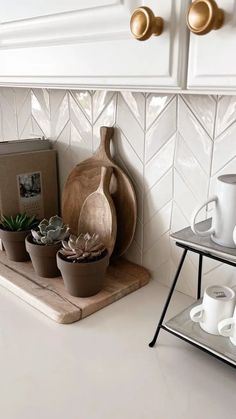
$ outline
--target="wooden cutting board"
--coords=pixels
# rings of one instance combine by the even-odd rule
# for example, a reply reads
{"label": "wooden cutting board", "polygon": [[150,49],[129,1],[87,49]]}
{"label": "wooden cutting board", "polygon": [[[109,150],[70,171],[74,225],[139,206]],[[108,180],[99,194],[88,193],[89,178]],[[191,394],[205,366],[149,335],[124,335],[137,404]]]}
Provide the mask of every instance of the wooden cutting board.
{"label": "wooden cutting board", "polygon": [[116,213],[113,201],[109,193],[109,188],[112,172],[113,171],[111,167],[105,167],[101,166],[101,177],[99,185],[96,191],[89,195],[84,202],[80,212],[78,227],[78,233],[85,233],[89,232],[90,234],[97,233],[108,251],[109,255],[111,255],[115,245],[117,229]]}
{"label": "wooden cutting board", "polygon": [[110,142],[114,132],[113,127],[101,127],[100,131],[101,135],[101,142],[99,147],[92,157],[77,165],[72,171],[68,178],[64,188],[62,199],[62,214],[64,221],[69,224],[71,230],[74,234],[78,234],[78,222],[82,206],[86,198],[97,189],[100,182],[100,178],[101,166],[109,167],[113,167],[113,173],[110,184],[110,193],[114,202],[117,218],[117,237],[115,247],[113,252],[113,256],[120,256],[128,249],[133,239],[135,231],[137,218],[137,203],[134,189],[131,182],[128,177],[124,172],[113,160],[110,153]]}

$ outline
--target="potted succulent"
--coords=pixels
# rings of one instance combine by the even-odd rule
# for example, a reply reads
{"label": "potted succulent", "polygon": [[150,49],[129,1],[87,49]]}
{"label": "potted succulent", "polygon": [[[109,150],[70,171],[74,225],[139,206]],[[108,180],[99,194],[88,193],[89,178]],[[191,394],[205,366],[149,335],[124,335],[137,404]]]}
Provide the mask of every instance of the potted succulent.
{"label": "potted succulent", "polygon": [[30,234],[26,237],[26,249],[29,254],[35,271],[39,276],[44,277],[55,277],[60,275],[56,262],[56,255],[57,251],[61,248],[61,241],[65,239],[69,236],[69,229],[68,225],[64,224],[62,218],[56,215],[52,217],[48,220],[44,218],[39,224],[37,230],[32,229]]}
{"label": "potted succulent", "polygon": [[90,235],[89,232],[85,234],[81,234],[77,237],[74,235],[70,235],[68,242],[62,241],[62,247],[57,254],[57,263],[58,267],[61,272],[64,282],[66,288],[71,295],[79,297],[88,297],[97,294],[102,288],[107,268],[109,264],[109,255],[107,250],[99,238],[97,234]]}
{"label": "potted succulent", "polygon": [[6,216],[2,215],[0,219],[0,237],[3,243],[8,259],[19,262],[29,260],[29,256],[26,250],[25,245],[25,237],[29,234],[30,230],[38,225],[39,221],[33,216],[29,216],[25,214],[18,214],[14,216]]}

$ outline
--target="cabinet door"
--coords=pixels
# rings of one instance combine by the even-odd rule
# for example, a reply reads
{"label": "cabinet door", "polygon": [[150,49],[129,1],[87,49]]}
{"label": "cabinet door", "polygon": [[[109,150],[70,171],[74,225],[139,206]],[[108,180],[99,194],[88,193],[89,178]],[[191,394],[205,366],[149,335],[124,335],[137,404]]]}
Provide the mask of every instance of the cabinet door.
{"label": "cabinet door", "polygon": [[153,36],[146,41],[137,41],[131,36],[129,25],[131,15],[135,8],[141,5],[139,0],[24,0],[18,3],[14,0],[0,0],[1,19],[0,30],[0,84],[15,85],[63,86],[70,87],[79,86],[100,88],[104,86],[114,88],[130,87],[135,88],[163,88],[182,87],[186,71],[187,32],[185,22],[185,14],[189,0],[150,0],[141,2],[152,9],[154,13],[164,19],[164,32],[158,37]]}
{"label": "cabinet door", "polygon": [[205,89],[218,89],[231,90],[236,88],[236,9],[236,0],[216,0],[219,7],[224,10],[225,19],[222,27],[217,30],[213,30],[209,33],[201,36],[193,34],[190,35],[189,61],[188,68],[188,88]]}

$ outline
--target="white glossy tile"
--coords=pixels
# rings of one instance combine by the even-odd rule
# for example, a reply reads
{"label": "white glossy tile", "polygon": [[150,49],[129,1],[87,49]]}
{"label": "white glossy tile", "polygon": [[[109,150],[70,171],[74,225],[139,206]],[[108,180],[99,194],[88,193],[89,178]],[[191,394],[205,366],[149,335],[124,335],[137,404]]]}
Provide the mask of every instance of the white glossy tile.
{"label": "white glossy tile", "polygon": [[67,96],[69,93],[67,90],[63,89],[50,89],[49,92],[50,111],[51,118],[53,119],[57,113],[66,94]]}
{"label": "white glossy tile", "polygon": [[69,146],[70,142],[71,134],[70,124],[68,123],[64,128],[53,145],[53,148],[57,150],[58,165],[59,169],[58,173],[59,181],[59,187],[60,193],[62,196],[62,192],[67,178],[71,170],[73,165],[70,160]]}
{"label": "white glossy tile", "polygon": [[147,192],[144,198],[144,221],[145,223],[158,211],[173,198],[173,178],[172,169],[168,169],[170,170]]}
{"label": "white glossy tile", "polygon": [[155,185],[157,181],[159,181],[164,174],[170,169],[173,164],[174,159],[175,145],[175,139],[176,141],[175,134],[154,156],[148,163],[145,167],[145,186],[146,192]]}
{"label": "white glossy tile", "polygon": [[136,197],[137,205],[137,215],[141,222],[143,222],[143,188],[137,184],[135,177],[134,179],[131,174],[128,169],[125,165],[123,160],[121,159],[119,155],[117,155],[113,157],[115,161],[119,166],[126,174],[130,179],[133,185]]}
{"label": "white glossy tile", "polygon": [[32,116],[31,120],[32,124],[32,130],[33,136],[37,137],[41,137],[45,136],[45,133],[44,133],[39,125],[33,116]]}
{"label": "white glossy tile", "polygon": [[48,138],[51,134],[50,113],[50,107],[49,94],[48,90],[44,89],[33,89],[31,92],[31,100],[32,114],[37,123],[44,134],[44,136]]}
{"label": "white glossy tile", "polygon": [[131,111],[136,119],[138,121],[142,128],[144,128],[145,120],[145,97],[143,93],[139,93],[127,91],[122,91],[120,93]]}
{"label": "white glossy tile", "polygon": [[139,188],[139,189],[143,189],[143,162],[139,158],[135,152],[127,138],[123,134],[118,128],[115,129],[114,144],[114,159],[118,156],[123,162],[129,173],[135,181]]}
{"label": "white glossy tile", "polygon": [[59,171],[60,191],[62,192],[65,182],[69,174],[75,166],[77,164],[84,160],[92,155],[92,147],[91,142],[85,141],[81,136],[79,132],[73,124],[72,122],[68,122],[57,139],[54,143],[54,147],[58,153]]}
{"label": "white glossy tile", "polygon": [[74,126],[78,133],[78,142],[83,144],[83,147],[91,149],[92,147],[92,129],[91,125],[78,105],[70,94],[69,98],[70,114],[70,120],[72,125]]}
{"label": "white glossy tile", "polygon": [[[32,119],[30,116],[29,118],[24,125],[21,131],[20,130],[20,135],[19,139],[23,139],[34,138],[38,135],[35,135],[33,128]],[[42,137],[42,135],[39,136]]]}
{"label": "white glossy tile", "polygon": [[176,130],[176,98],[171,101],[171,102],[166,108],[165,110],[155,122],[147,132],[145,142],[145,162],[148,162],[154,155],[158,151],[165,145],[168,140],[172,137]]}
{"label": "white glossy tile", "polygon": [[188,181],[184,180],[177,170],[175,170],[174,173],[174,199],[178,206],[182,211],[184,215],[188,220],[190,224],[190,222],[193,212],[200,204],[199,200],[197,200],[195,196],[192,192],[188,185]]}
{"label": "white glossy tile", "polygon": [[193,155],[207,175],[209,174],[211,165],[212,151],[213,146],[212,141],[200,124],[197,119],[189,109],[181,98],[179,98],[179,107],[178,128],[181,135],[184,139],[190,150]]}
{"label": "white glossy tile", "polygon": [[169,260],[158,266],[158,268],[151,271],[151,273],[152,277],[156,278],[158,282],[158,283],[162,284],[166,287],[168,287],[170,286],[173,279],[171,276],[171,260]]}
{"label": "white glossy tile", "polygon": [[233,124],[232,126],[225,131],[215,140],[214,147],[214,151],[212,163],[212,173],[213,175],[220,170],[226,165],[227,165],[229,161],[235,157],[236,137],[236,124]]}
{"label": "white glossy tile", "polygon": [[183,213],[181,209],[180,209],[175,201],[173,201],[172,215],[171,220],[171,232],[173,233],[182,229],[188,226],[189,225],[189,221],[188,220]]}
{"label": "white glossy tile", "polygon": [[91,133],[84,137],[84,135],[81,135],[77,128],[73,123],[71,120],[70,124],[71,130],[70,136],[71,134],[69,147],[70,153],[70,160],[72,165],[74,166],[86,159],[92,155],[92,138]]}
{"label": "white glossy tile", "polygon": [[212,138],[213,138],[216,107],[216,101],[214,97],[210,95],[188,95],[188,94],[183,96],[184,100],[188,105],[211,137]]}
{"label": "white glossy tile", "polygon": [[51,122],[51,138],[55,140],[61,133],[65,126],[69,120],[69,98],[68,93],[64,90],[54,90],[50,91],[50,100]]}
{"label": "white glossy tile", "polygon": [[173,95],[161,94],[158,93],[148,94],[146,101],[146,129],[148,130],[154,121],[160,114],[162,112],[173,97]]}
{"label": "white glossy tile", "polygon": [[144,133],[140,125],[137,121],[133,114],[130,110],[127,104],[124,100],[121,94],[118,94],[117,114],[116,123],[120,130],[121,129],[125,136],[128,140],[141,161],[143,161],[144,151]]}
{"label": "white glossy tile", "polygon": [[25,89],[21,88],[19,89],[14,89],[15,93],[16,109],[17,115],[18,129],[18,133],[19,139],[28,138],[32,137],[32,131],[31,110],[31,94],[30,89]]}
{"label": "white glossy tile", "polygon": [[143,260],[144,266],[148,267],[153,272],[157,270],[159,266],[168,261],[170,257],[170,243],[169,234],[167,231],[167,233],[161,236],[159,240],[157,240],[155,244],[143,254]]}
{"label": "white glossy tile", "polygon": [[82,110],[85,114],[91,123],[92,121],[92,96],[90,91],[83,91],[74,90],[70,91],[70,93],[74,98],[75,100],[80,106]]}
{"label": "white glossy tile", "polygon": [[147,222],[144,226],[144,251],[146,251],[150,248],[159,240],[162,235],[169,231],[170,227],[171,217],[172,205],[172,201],[170,201]]}
{"label": "white glossy tile", "polygon": [[114,95],[114,92],[107,91],[103,90],[99,91],[95,91],[93,94],[92,98],[93,114],[93,125],[97,120],[98,118],[107,106],[110,101]]}
{"label": "white glossy tile", "polygon": [[95,151],[98,147],[100,143],[100,127],[103,126],[113,126],[115,123],[116,103],[116,95],[113,94],[112,98],[107,106],[106,106],[93,126],[93,150]]}
{"label": "white glossy tile", "polygon": [[219,98],[217,114],[216,125],[216,135],[218,136],[234,122],[236,121],[236,97],[227,95],[226,96],[222,96]]}
{"label": "white glossy tile", "polygon": [[185,142],[185,140],[179,134],[177,144],[175,163],[175,167],[181,175],[185,182],[199,201],[202,202],[206,199],[208,190],[208,177],[205,171],[204,171],[196,158]]}

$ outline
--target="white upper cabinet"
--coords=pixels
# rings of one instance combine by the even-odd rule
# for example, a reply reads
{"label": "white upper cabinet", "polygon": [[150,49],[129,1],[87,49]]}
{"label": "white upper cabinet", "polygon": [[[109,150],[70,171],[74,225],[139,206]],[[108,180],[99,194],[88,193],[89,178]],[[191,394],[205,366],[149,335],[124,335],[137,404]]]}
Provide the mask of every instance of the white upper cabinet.
{"label": "white upper cabinet", "polygon": [[[211,90],[217,89],[228,90],[232,90],[236,89],[236,0],[216,0],[217,6],[224,11],[224,21],[219,29],[211,31],[200,36],[191,32],[189,50],[188,77],[188,88]],[[199,28],[206,22],[208,13],[207,6],[199,5],[195,10],[195,14],[192,15],[192,24]],[[214,17],[218,13],[216,9],[213,12]],[[217,19],[221,19],[220,13]],[[203,1],[198,3],[205,3]]]}
{"label": "white upper cabinet", "polygon": [[[186,59],[188,52],[188,32],[185,22],[186,11],[189,4],[189,0],[151,0],[145,1],[129,0],[23,0],[19,2],[15,0],[0,0],[1,19],[0,28],[0,84],[15,85],[82,87],[97,87],[152,89],[183,88],[186,78]],[[135,40],[130,31],[130,16],[139,5],[150,7],[154,14],[163,18],[164,22],[164,30],[160,36],[151,36],[148,40],[142,41]],[[145,14],[134,24],[134,30],[145,26]],[[202,67],[197,69],[201,74]],[[233,3],[226,0],[227,4]]]}

